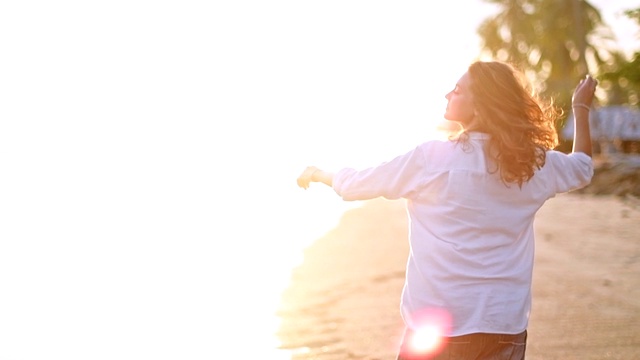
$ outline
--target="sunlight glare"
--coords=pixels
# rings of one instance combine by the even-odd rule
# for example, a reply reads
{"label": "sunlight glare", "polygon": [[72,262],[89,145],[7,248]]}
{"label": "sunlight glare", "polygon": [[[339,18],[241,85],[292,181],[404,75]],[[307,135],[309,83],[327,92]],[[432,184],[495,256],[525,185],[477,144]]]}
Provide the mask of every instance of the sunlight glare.
{"label": "sunlight glare", "polygon": [[409,320],[411,331],[405,341],[401,350],[406,358],[421,357],[427,355],[434,355],[440,353],[445,345],[444,338],[449,335],[451,327],[452,321],[451,315],[447,310],[438,308],[427,308],[412,315]]}
{"label": "sunlight glare", "polygon": [[416,352],[422,353],[427,352],[431,352],[437,348],[442,341],[442,334],[440,329],[435,326],[424,326],[413,333],[411,340],[411,348]]}

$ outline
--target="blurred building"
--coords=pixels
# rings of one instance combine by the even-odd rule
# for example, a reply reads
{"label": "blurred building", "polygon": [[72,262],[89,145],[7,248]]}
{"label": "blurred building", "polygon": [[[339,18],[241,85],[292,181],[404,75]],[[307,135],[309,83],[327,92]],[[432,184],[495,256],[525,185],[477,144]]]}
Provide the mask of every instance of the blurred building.
{"label": "blurred building", "polygon": [[[640,110],[632,107],[620,105],[621,106],[611,106],[592,108],[590,112],[590,117],[591,135],[594,153],[640,153]],[[571,113],[560,135],[562,139],[572,141],[574,130],[574,115]]]}

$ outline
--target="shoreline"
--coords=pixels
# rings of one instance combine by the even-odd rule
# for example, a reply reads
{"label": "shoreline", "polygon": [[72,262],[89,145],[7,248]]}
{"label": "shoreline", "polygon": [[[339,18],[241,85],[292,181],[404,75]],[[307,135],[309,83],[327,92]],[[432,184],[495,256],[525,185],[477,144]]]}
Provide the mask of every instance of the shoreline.
{"label": "shoreline", "polygon": [[[530,320],[527,359],[621,359],[640,358],[640,256],[640,209],[613,195],[596,195],[585,193],[569,193],[549,200],[539,212],[534,223],[536,235],[536,255],[534,269],[532,314]],[[305,250],[303,263],[292,270],[290,285],[283,293],[278,314],[282,321],[278,334],[282,349],[292,352],[292,360],[377,359],[394,359],[404,326],[400,317],[399,303],[408,251],[406,214],[403,201],[377,199],[366,202],[360,207],[346,211],[337,226],[315,241]]]}

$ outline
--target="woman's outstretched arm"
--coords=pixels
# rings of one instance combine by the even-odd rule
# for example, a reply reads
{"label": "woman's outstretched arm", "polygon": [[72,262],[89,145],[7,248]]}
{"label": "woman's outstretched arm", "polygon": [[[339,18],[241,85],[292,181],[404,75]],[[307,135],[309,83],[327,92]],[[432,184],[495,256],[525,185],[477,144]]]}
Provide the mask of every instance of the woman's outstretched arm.
{"label": "woman's outstretched arm", "polygon": [[308,166],[302,173],[298,178],[297,181],[298,186],[302,188],[307,189],[311,182],[319,182],[331,187],[333,184],[333,178],[334,174],[326,171],[321,170],[314,166]]}
{"label": "woman's outstretched arm", "polygon": [[589,122],[589,114],[597,82],[597,81],[587,74],[586,78],[582,79],[575,90],[572,99],[572,108],[574,115],[574,131],[573,152],[582,152],[589,156],[592,156],[592,149]]}

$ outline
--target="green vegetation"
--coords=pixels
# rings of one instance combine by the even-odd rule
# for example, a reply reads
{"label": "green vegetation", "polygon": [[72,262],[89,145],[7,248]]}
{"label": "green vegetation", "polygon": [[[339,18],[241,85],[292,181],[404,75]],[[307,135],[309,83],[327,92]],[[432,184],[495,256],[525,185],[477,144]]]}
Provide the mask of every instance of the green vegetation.
{"label": "green vegetation", "polygon": [[[638,106],[640,90],[640,49],[630,61],[616,46],[613,32],[603,21],[598,9],[585,0],[484,0],[497,6],[499,10],[495,16],[485,20],[477,29],[482,41],[483,53],[501,61],[508,61],[521,68],[540,90],[541,96],[554,97],[557,105],[569,114],[571,95],[578,79],[588,73],[595,75],[601,82],[600,86],[604,91],[597,97],[602,105],[612,105],[623,104]],[[640,8],[627,10],[626,15],[640,23]],[[559,129],[565,124],[566,116],[557,125]]]}
{"label": "green vegetation", "polygon": [[[635,52],[631,60],[620,59],[607,69],[601,73],[601,77],[605,86],[609,87],[608,96],[608,104],[614,105],[621,104],[626,104],[638,107],[640,106],[640,49]],[[640,6],[639,8],[627,10],[625,13],[629,18],[635,20],[640,28]]]}

